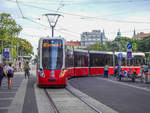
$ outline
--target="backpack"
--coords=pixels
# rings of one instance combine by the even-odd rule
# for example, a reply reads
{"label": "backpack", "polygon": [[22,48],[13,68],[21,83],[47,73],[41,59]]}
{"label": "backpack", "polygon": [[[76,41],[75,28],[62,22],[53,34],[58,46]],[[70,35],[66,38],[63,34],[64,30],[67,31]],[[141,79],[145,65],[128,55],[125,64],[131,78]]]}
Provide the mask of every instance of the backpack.
{"label": "backpack", "polygon": [[8,74],[7,72],[8,75],[13,75],[13,74],[12,70],[8,70]]}

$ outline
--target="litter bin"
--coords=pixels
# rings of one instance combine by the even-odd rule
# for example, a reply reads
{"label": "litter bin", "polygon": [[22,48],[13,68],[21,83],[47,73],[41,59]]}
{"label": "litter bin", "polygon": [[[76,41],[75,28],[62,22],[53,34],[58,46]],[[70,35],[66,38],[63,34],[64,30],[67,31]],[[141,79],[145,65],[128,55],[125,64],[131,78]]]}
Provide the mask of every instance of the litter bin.
{"label": "litter bin", "polygon": [[150,69],[148,69],[148,73],[147,71],[144,75],[144,82],[146,83],[150,83]]}

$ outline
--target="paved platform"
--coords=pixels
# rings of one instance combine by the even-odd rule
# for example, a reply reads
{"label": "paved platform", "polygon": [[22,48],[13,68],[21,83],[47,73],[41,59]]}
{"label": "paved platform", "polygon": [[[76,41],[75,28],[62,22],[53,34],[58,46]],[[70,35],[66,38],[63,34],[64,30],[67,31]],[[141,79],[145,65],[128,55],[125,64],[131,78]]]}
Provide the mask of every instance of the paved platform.
{"label": "paved platform", "polygon": [[7,80],[7,78],[3,78],[2,85],[0,89],[0,113],[32,113],[38,113],[36,103],[34,91],[34,88],[32,87],[35,82],[35,77],[31,72],[31,76],[30,79],[26,78],[25,80],[24,75],[24,73],[22,72],[15,72],[14,76],[12,80],[12,88],[10,89],[8,89]]}
{"label": "paved platform", "polygon": [[[18,72],[16,73],[15,74],[12,80],[12,88],[10,89],[8,89],[8,82],[6,76],[4,79],[3,77],[2,85],[0,89],[0,113],[5,113],[9,112],[10,108],[10,106],[12,106],[14,102],[18,107],[19,105],[19,103],[20,103],[20,107],[19,108],[21,107],[22,103],[22,99],[23,100],[25,99],[21,96],[23,95],[18,95],[18,94],[21,90],[22,94],[24,93],[22,91],[24,90],[25,92],[26,85],[23,85],[27,83],[26,79],[25,81],[24,79],[23,72],[22,74]],[[15,100],[16,96],[19,99]],[[17,100],[19,101],[21,102],[18,102],[17,101]],[[19,97],[20,96],[22,97]]]}

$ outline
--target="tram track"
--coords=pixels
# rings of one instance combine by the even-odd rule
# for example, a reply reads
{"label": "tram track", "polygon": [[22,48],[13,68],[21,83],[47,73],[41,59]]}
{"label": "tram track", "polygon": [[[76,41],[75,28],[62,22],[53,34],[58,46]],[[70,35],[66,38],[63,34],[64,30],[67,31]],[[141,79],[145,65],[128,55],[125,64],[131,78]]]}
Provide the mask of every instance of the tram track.
{"label": "tram track", "polygon": [[50,103],[52,108],[53,108],[54,112],[55,113],[60,113],[55,104],[51,97],[46,88],[45,87],[44,91],[49,100]]}
{"label": "tram track", "polygon": [[[74,99],[71,100],[69,99],[70,102],[69,103],[73,103],[71,105],[74,106],[75,106],[74,103],[75,99],[79,101],[79,102],[83,104],[81,106],[77,105],[80,107],[83,105],[88,107],[89,111],[86,113],[103,113],[93,105],[88,102],[87,101],[83,99],[68,88],[60,89],[46,89],[45,87],[44,91],[50,102],[50,104],[54,111],[54,113],[60,113],[61,110],[61,113],[67,113],[64,111],[67,110],[66,111],[70,109],[70,105],[70,104],[65,108],[65,110],[62,110],[60,107],[60,105],[59,105],[61,103],[62,104],[62,101],[64,106],[66,103],[66,96],[64,99],[64,95],[65,95],[69,94],[70,96],[74,98]],[[58,92],[63,94],[63,93],[65,94],[60,96],[57,98],[61,98],[63,100],[59,100],[60,103],[57,103],[59,102],[57,100],[56,98],[55,100],[55,95],[56,96]],[[79,112],[79,109],[75,109],[78,110]],[[67,98],[67,103],[68,101],[68,100]],[[83,108],[82,108],[83,110],[85,109]],[[56,95],[55,93],[56,90]],[[76,112],[75,110],[74,112]],[[62,91],[59,91],[60,90]],[[91,112],[92,111],[94,112]]]}
{"label": "tram track", "polygon": [[83,99],[79,96],[77,95],[68,88],[64,88],[74,96],[84,103],[92,109],[98,113],[103,113],[101,111],[94,106]]}

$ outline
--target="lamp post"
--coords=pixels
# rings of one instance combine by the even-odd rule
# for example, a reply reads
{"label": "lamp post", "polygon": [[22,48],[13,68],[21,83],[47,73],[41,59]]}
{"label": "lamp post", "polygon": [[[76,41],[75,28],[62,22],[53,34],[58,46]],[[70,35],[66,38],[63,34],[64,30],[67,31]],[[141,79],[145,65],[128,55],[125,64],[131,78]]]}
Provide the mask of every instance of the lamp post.
{"label": "lamp post", "polygon": [[[56,26],[58,19],[61,16],[60,14],[56,14],[55,13],[53,14],[53,13],[47,13],[47,14],[44,14],[47,17],[50,27],[52,28],[52,38],[54,36],[54,28]],[[53,18],[53,20],[50,20],[50,16]],[[56,20],[54,20],[55,18]],[[56,18],[55,17],[56,17]]]}
{"label": "lamp post", "polygon": [[19,56],[18,51],[19,44],[18,39],[18,31],[17,34],[17,43],[16,54],[16,58],[18,62],[18,54]]}

